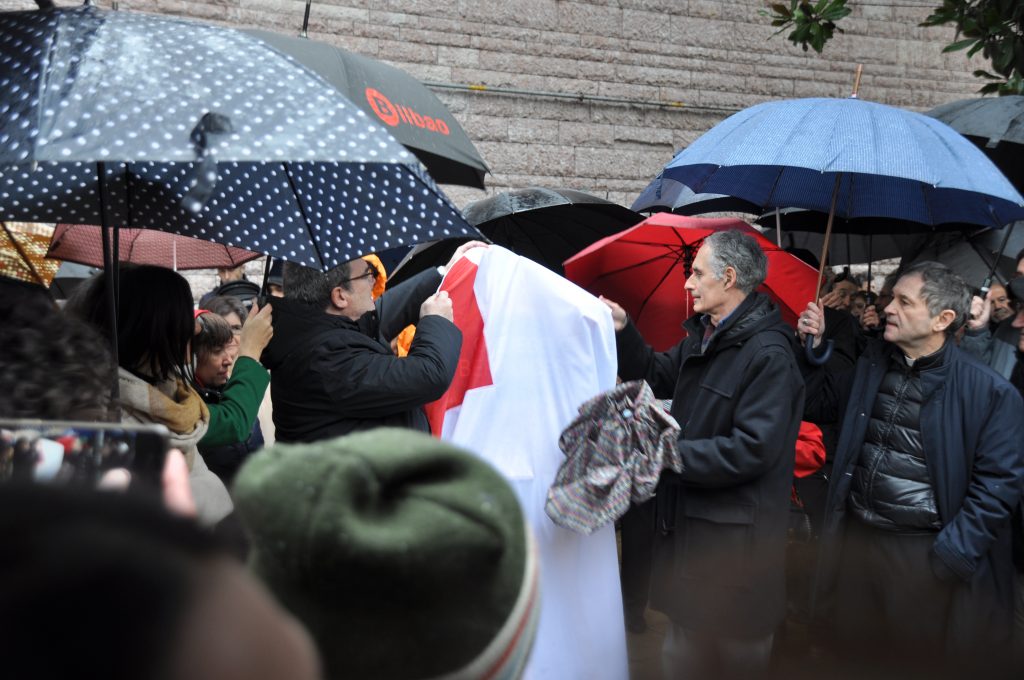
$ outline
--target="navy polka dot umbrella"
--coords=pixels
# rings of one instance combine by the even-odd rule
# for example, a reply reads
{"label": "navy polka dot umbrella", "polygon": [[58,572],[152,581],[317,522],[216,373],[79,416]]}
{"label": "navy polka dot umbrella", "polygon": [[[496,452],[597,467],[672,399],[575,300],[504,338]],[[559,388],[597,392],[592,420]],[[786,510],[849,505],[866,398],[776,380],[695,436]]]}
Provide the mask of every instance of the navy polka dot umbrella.
{"label": "navy polka dot umbrella", "polygon": [[245,249],[323,269],[368,253],[412,243],[460,235],[478,236],[410,154],[378,124],[319,77],[263,43],[237,31],[185,20],[87,7],[0,13],[0,220],[66,222],[164,230]]}

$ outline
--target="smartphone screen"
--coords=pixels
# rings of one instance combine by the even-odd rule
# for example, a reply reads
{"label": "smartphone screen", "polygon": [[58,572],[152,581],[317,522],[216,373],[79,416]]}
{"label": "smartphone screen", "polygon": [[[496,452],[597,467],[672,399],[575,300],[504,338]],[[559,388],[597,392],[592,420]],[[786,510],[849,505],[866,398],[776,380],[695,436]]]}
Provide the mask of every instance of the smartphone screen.
{"label": "smartphone screen", "polygon": [[131,487],[159,491],[162,471],[168,447],[168,431],[161,425],[135,425],[18,420],[0,421],[0,482],[14,481],[64,484],[95,487],[115,475],[129,473]]}

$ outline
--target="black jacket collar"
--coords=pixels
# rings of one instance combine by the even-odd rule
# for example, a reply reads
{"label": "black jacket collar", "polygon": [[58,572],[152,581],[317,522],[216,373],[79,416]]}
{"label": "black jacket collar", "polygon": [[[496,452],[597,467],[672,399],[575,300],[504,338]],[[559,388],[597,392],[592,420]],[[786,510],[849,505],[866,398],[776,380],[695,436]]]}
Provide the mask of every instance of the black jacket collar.
{"label": "black jacket collar", "polygon": [[[763,293],[753,292],[747,296],[716,330],[706,351],[708,351],[742,342],[761,331],[783,323],[780,312],[773,301]],[[703,336],[704,326],[701,321],[701,315],[697,314],[690,317],[683,325],[689,336],[699,338]]]}

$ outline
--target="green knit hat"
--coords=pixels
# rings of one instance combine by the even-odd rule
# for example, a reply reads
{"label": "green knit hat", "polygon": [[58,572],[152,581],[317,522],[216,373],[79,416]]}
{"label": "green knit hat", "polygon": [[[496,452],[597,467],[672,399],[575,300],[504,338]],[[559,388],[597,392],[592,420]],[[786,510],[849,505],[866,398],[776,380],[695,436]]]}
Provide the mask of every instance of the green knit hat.
{"label": "green knit hat", "polygon": [[536,553],[515,494],[500,474],[480,459],[429,436],[408,430],[383,428],[313,444],[275,445],[253,456],[239,472],[233,489],[237,509],[252,541],[251,566],[289,610],[305,623],[317,642],[328,678],[518,678],[531,648],[539,608]]}

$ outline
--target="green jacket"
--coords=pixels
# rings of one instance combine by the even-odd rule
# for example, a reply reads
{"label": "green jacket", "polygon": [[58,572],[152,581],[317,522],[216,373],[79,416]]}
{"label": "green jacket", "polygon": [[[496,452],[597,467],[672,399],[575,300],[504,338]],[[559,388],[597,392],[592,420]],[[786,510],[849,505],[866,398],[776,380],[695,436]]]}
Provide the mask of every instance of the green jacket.
{"label": "green jacket", "polygon": [[270,381],[269,372],[258,362],[248,357],[239,357],[232,370],[231,377],[219,393],[219,400],[212,401],[203,393],[209,391],[200,389],[210,411],[210,422],[206,433],[199,442],[199,448],[215,447],[246,441],[249,437],[258,414],[258,410]]}

